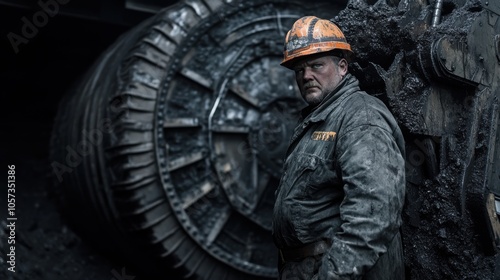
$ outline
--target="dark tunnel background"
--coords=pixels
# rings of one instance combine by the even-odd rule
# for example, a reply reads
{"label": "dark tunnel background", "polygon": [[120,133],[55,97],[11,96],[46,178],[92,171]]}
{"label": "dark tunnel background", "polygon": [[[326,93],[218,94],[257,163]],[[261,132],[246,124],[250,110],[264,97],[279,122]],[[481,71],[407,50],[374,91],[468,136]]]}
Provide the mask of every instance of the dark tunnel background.
{"label": "dark tunnel background", "polygon": [[[69,89],[109,45],[130,28],[152,14],[130,6],[130,1],[92,1],[74,0],[70,1],[39,1],[58,5],[58,12],[48,17],[39,16],[35,31],[25,30],[31,38],[24,37],[23,29],[27,21],[33,23],[33,17],[43,9],[37,1],[0,1],[0,72],[2,116],[1,123],[1,142],[0,157],[5,175],[0,197],[0,279],[119,279],[126,276],[135,276],[131,269],[115,258],[101,255],[97,248],[91,248],[67,226],[58,213],[48,186],[49,143],[53,122],[61,96]],[[11,245],[7,243],[8,230],[6,221],[7,209],[7,165],[15,165],[16,204],[15,209],[16,224],[15,249],[15,273],[6,270],[8,266],[6,256]],[[13,33],[26,39],[15,46]]]}

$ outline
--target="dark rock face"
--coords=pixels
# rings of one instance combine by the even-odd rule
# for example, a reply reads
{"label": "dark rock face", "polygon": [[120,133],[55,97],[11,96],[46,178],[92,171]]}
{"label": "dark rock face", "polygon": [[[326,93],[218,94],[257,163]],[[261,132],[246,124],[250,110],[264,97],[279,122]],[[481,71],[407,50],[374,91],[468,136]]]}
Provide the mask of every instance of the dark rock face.
{"label": "dark rock face", "polygon": [[[494,56],[493,37],[499,32],[498,14],[481,6],[480,1],[444,1],[440,23],[433,28],[431,20],[435,7],[418,1],[402,1],[397,4],[386,3],[381,0],[371,6],[362,1],[352,1],[334,20],[343,28],[356,53],[356,63],[352,66],[353,73],[360,78],[366,91],[383,99],[397,119],[404,132],[407,146],[407,198],[404,214],[403,234],[408,279],[495,279],[495,253],[493,238],[487,233],[489,226],[480,212],[485,209],[485,194],[495,191],[494,183],[499,179],[491,179],[491,167],[499,160],[490,155],[490,162],[486,159],[498,143],[495,134],[498,123],[498,77],[492,79],[484,78],[490,75],[498,75],[498,61]],[[462,62],[463,71],[458,75],[452,65],[449,72],[457,74],[451,79],[439,71],[436,60],[444,62],[443,56],[437,59],[435,53]],[[474,70],[474,64],[464,60],[488,54],[490,63],[481,67],[489,73],[477,80],[467,73]],[[462,47],[460,52],[451,54],[453,47],[439,49],[439,38],[445,38]],[[483,26],[486,36],[476,36],[475,26]],[[479,44],[488,44],[488,49],[476,51]],[[488,17],[494,18],[491,25],[483,24]]]}

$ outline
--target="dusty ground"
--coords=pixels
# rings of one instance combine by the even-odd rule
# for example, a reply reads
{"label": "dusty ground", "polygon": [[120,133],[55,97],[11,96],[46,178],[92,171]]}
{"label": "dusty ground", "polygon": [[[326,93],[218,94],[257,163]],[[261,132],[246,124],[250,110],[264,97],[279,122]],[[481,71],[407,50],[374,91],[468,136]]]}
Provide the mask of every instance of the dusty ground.
{"label": "dusty ground", "polygon": [[[15,273],[5,270],[12,265],[6,263],[10,245],[5,242],[10,231],[6,226],[5,217],[6,209],[2,209],[0,237],[3,241],[0,245],[0,260],[1,264],[0,278],[8,280],[13,279],[49,279],[53,280],[72,279],[78,280],[91,279],[113,279],[115,273],[121,274],[121,269],[126,266],[117,261],[112,261],[106,256],[101,255],[98,251],[82,241],[61,219],[56,209],[51,196],[47,191],[46,169],[47,161],[46,157],[38,157],[34,154],[24,154],[29,151],[23,145],[12,147],[16,151],[15,155],[11,154],[5,157],[9,164],[15,164],[16,170],[16,208],[15,217],[17,218],[15,232]],[[1,205],[6,208],[5,194],[1,196]],[[40,136],[39,141],[44,141]]]}

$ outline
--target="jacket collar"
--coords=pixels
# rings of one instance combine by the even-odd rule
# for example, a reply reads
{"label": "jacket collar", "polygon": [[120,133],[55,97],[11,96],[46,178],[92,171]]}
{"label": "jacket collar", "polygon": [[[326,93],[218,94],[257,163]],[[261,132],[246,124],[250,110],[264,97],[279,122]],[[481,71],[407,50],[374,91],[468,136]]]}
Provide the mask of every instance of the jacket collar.
{"label": "jacket collar", "polygon": [[330,105],[345,98],[351,93],[359,90],[359,81],[355,77],[348,73],[344,78],[333,91],[328,94],[318,105],[314,106],[309,106],[305,108],[301,111],[302,120],[306,122],[317,122],[325,120],[328,115],[331,111]]}

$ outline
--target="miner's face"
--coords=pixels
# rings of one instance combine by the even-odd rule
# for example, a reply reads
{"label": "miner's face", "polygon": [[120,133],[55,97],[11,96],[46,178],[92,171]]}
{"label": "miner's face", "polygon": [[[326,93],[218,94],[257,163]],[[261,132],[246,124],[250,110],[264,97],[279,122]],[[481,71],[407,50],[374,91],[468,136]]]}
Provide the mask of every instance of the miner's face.
{"label": "miner's face", "polygon": [[323,54],[321,55],[307,56],[297,61],[292,68],[295,72],[297,84],[300,90],[302,96],[307,103],[311,105],[317,105],[331,92],[335,89],[347,72],[347,62],[345,59]]}

